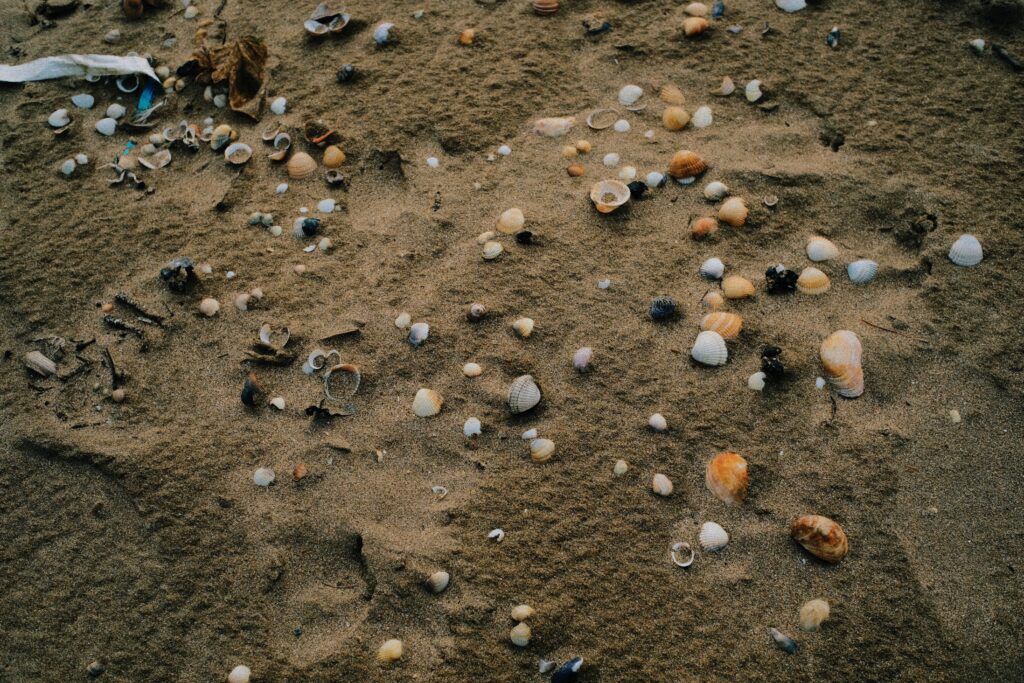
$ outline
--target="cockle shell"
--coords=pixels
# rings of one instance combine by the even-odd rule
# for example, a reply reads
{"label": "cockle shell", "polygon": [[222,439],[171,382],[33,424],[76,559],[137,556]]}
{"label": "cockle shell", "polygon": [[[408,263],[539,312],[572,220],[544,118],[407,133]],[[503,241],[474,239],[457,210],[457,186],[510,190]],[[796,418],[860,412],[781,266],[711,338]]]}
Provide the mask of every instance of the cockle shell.
{"label": "cockle shell", "polygon": [[559,8],[559,2],[556,0],[534,0],[532,6],[535,13],[539,15],[552,14],[556,13]]}
{"label": "cockle shell", "polygon": [[792,538],[813,555],[827,562],[836,563],[845,557],[849,548],[848,538],[840,525],[827,517],[816,515],[805,515],[792,522],[790,531]]}
{"label": "cockle shell", "polygon": [[718,230],[718,222],[715,218],[707,216],[695,218],[691,225],[691,237],[696,240],[702,239],[712,234]]}
{"label": "cockle shell", "polygon": [[690,16],[683,21],[683,30],[686,37],[695,37],[705,32],[711,27],[711,23],[706,19],[702,17]]}
{"label": "cockle shell", "polygon": [[736,314],[727,312],[714,312],[706,315],[701,319],[700,327],[702,331],[713,331],[719,333],[725,340],[733,339],[737,337],[742,329],[743,322],[742,317]]}
{"label": "cockle shell", "polygon": [[725,278],[722,282],[722,291],[724,296],[728,299],[738,299],[747,298],[753,296],[755,289],[753,283],[749,280],[740,276],[732,276]]}
{"label": "cockle shell", "polygon": [[643,89],[639,86],[630,84],[622,87],[618,94],[618,99],[619,103],[625,106],[630,106],[635,104],[643,95]]}
{"label": "cockle shell", "polygon": [[705,105],[700,107],[693,113],[692,120],[692,124],[694,128],[701,129],[711,126],[713,122],[713,114],[711,108]]}
{"label": "cockle shell", "polygon": [[345,161],[347,157],[341,148],[336,145],[330,145],[324,150],[323,159],[324,168],[332,169],[340,167]]}
{"label": "cockle shell", "polygon": [[665,475],[657,472],[652,479],[652,491],[656,494],[663,497],[667,497],[671,495],[674,487],[670,479]]}
{"label": "cockle shell", "polygon": [[514,380],[510,387],[507,400],[511,410],[515,414],[525,413],[538,405],[542,397],[541,391],[531,375],[523,375]]}
{"label": "cockle shell", "polygon": [[724,222],[733,227],[740,227],[744,225],[749,213],[748,209],[742,197],[730,197],[719,207],[719,219]]}
{"label": "cockle shell", "polygon": [[676,178],[684,179],[698,176],[704,172],[707,168],[706,164],[702,158],[695,152],[688,150],[680,150],[675,153],[669,164],[669,174]]}
{"label": "cockle shell", "polygon": [[669,106],[664,111],[662,115],[662,121],[665,128],[672,131],[681,130],[690,122],[691,116],[685,109],[679,106]]}
{"label": "cockle shell", "polygon": [[535,323],[533,319],[526,317],[522,317],[513,322],[512,327],[515,332],[522,338],[527,338],[531,335],[535,325]]}
{"label": "cockle shell", "polygon": [[401,640],[397,639],[389,639],[382,644],[378,651],[376,656],[378,661],[386,663],[396,661],[402,658],[403,650],[403,644]]}
{"label": "cockle shell", "polygon": [[951,261],[958,266],[971,267],[980,263],[983,258],[983,251],[982,246],[975,236],[968,234],[964,234],[959,237],[951,247],[948,256]]}
{"label": "cockle shell", "polygon": [[819,269],[812,267],[808,267],[803,269],[798,278],[796,284],[798,290],[802,293],[812,295],[822,294],[829,290],[830,286],[830,281],[827,275]]}
{"label": "cockle shell", "polygon": [[473,378],[479,376],[482,372],[482,368],[478,363],[468,362],[463,367],[463,374],[467,377]]}
{"label": "cockle shell", "polygon": [[724,339],[717,331],[702,331],[698,335],[691,350],[691,357],[700,364],[711,366],[720,366],[726,364],[728,357],[728,351]]}
{"label": "cockle shell", "polygon": [[525,621],[534,615],[536,611],[532,606],[525,604],[520,604],[511,609],[510,615],[513,620],[519,622]]}
{"label": "cockle shell", "polygon": [[530,442],[531,460],[536,463],[545,463],[551,458],[555,450],[555,443],[549,439],[539,438],[534,439]]}
{"label": "cockle shell", "polygon": [[571,130],[575,122],[575,117],[553,117],[536,120],[534,126],[534,132],[540,135],[551,137],[559,137],[564,135]]}
{"label": "cockle shell", "polygon": [[848,278],[855,284],[866,284],[871,282],[877,273],[878,267],[877,263],[868,259],[862,259],[849,264],[847,267]]}
{"label": "cockle shell", "polygon": [[422,388],[417,391],[412,405],[414,414],[418,417],[430,417],[436,415],[440,412],[443,402],[443,398],[436,392],[430,389]]}
{"label": "cockle shell", "polygon": [[249,683],[251,679],[251,671],[249,667],[243,665],[239,665],[234,667],[228,675],[227,679],[227,683]]}
{"label": "cockle shell", "polygon": [[244,143],[239,143],[235,142],[228,145],[224,152],[224,156],[227,162],[234,165],[240,165],[245,163],[252,157],[252,150],[250,146]]}
{"label": "cockle shell", "polygon": [[500,216],[497,222],[497,228],[499,232],[506,234],[512,234],[522,230],[525,223],[525,218],[523,212],[518,208],[510,208],[503,212]]}
{"label": "cockle shell", "polygon": [[592,185],[590,196],[595,206],[600,213],[610,213],[626,203],[630,198],[631,194],[628,187],[623,183],[617,180],[603,180]]}
{"label": "cockle shell", "polygon": [[847,398],[855,398],[861,395],[864,389],[864,379],[862,365],[862,347],[859,339],[853,331],[841,330],[829,335],[822,343],[820,350],[820,357],[826,376],[837,389],[838,394]]}
{"label": "cockle shell", "polygon": [[693,2],[684,7],[684,13],[690,16],[701,17],[705,17],[709,14],[709,9],[707,5],[701,2]]}
{"label": "cockle shell", "polygon": [[510,634],[510,639],[513,644],[519,647],[526,647],[529,643],[532,633],[530,628],[525,622],[521,622],[511,629]]}
{"label": "cockle shell", "polygon": [[677,86],[670,84],[666,84],[661,87],[659,94],[661,100],[667,104],[682,106],[685,102],[685,98],[683,93]]}
{"label": "cockle shell", "polygon": [[435,594],[443,592],[448,586],[451,578],[449,572],[445,571],[437,571],[430,575],[427,579],[425,583],[429,590]]}
{"label": "cockle shell", "polygon": [[742,504],[746,497],[749,483],[747,462],[743,457],[734,452],[724,452],[717,455],[708,462],[706,469],[706,484],[709,490],[725,503],[732,505]]}
{"label": "cockle shell", "polygon": [[803,631],[814,632],[819,630],[822,623],[829,618],[830,610],[829,604],[825,601],[821,599],[814,599],[805,603],[800,609],[799,616],[800,626]]}
{"label": "cockle shell", "polygon": [[293,179],[302,179],[308,177],[316,171],[317,165],[314,159],[308,154],[304,152],[296,152],[289,160],[287,164],[287,171],[289,176]]}
{"label": "cockle shell", "polygon": [[729,535],[723,527],[714,522],[705,522],[702,526],[699,533],[699,541],[702,547],[708,551],[718,551],[725,547],[729,541]]}
{"label": "cockle shell", "polygon": [[838,257],[839,251],[835,244],[823,237],[817,236],[809,238],[806,248],[806,252],[808,257],[811,261],[818,262],[826,261]]}
{"label": "cockle shell", "polygon": [[704,261],[699,269],[700,275],[708,279],[716,280],[721,278],[723,276],[725,268],[724,264],[718,257],[713,257]]}
{"label": "cockle shell", "polygon": [[504,249],[501,243],[494,241],[488,241],[483,246],[482,255],[485,260],[494,260],[503,253]]}
{"label": "cockle shell", "polygon": [[702,303],[712,310],[715,310],[723,306],[725,302],[724,298],[720,292],[712,290],[705,294],[705,295],[702,299]]}
{"label": "cockle shell", "polygon": [[729,188],[722,182],[718,181],[712,181],[705,186],[703,192],[705,198],[712,201],[719,201],[729,194]]}

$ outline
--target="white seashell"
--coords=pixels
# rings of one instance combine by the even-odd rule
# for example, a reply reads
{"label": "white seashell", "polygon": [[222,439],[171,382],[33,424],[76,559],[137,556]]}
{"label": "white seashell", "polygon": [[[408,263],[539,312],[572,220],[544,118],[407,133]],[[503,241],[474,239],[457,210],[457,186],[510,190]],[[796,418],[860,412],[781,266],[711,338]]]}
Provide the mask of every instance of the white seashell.
{"label": "white seashell", "polygon": [[503,253],[504,249],[500,243],[495,241],[488,241],[483,246],[482,254],[485,260],[494,260]]}
{"label": "white seashell", "polygon": [[102,118],[95,125],[95,130],[105,136],[111,136],[116,132],[117,122],[114,118]]}
{"label": "white seashell", "polygon": [[610,287],[611,281],[608,279],[603,279],[598,281],[597,286],[599,289],[606,290]]}
{"label": "white seashell", "polygon": [[982,39],[978,38],[970,41],[969,40],[969,44],[974,50],[977,54],[982,54],[986,46],[986,42]]}
{"label": "white seashell", "polygon": [[526,338],[531,335],[535,325],[535,322],[530,318],[524,317],[516,320],[512,325],[513,330],[522,338]]}
{"label": "white seashell", "polygon": [[86,93],[80,93],[71,97],[71,100],[75,107],[82,109],[91,109],[95,103],[95,99],[93,95]]}
{"label": "white seashell", "polygon": [[719,201],[729,194],[729,189],[725,184],[719,181],[712,181],[705,186],[703,192],[705,198],[712,201]]}
{"label": "white seashell", "polygon": [[795,12],[804,9],[807,5],[805,0],[775,0],[776,6],[786,12]]}
{"label": "white seashell", "polygon": [[327,237],[323,237],[317,244],[317,248],[322,252],[326,253],[330,251],[333,247],[333,243],[331,239]]}
{"label": "white seashell", "polygon": [[289,188],[288,183],[281,183],[276,187],[275,192],[277,194],[284,194]]}
{"label": "white seashell", "polygon": [[[676,542],[671,547],[671,558],[673,563],[678,567],[685,568],[691,566],[695,558],[695,554],[689,543],[683,542]],[[682,558],[684,552],[688,553],[688,557]]]}
{"label": "white seashell", "polygon": [[[272,225],[268,230],[273,236],[278,237],[282,235],[283,231],[282,227],[278,225]],[[303,265],[302,268],[306,268]]]}
{"label": "white seashell", "polygon": [[815,381],[815,387],[819,390],[824,389],[827,383],[825,379],[819,376]]}
{"label": "white seashell", "polygon": [[440,412],[443,402],[443,398],[436,392],[427,388],[422,388],[417,391],[412,405],[415,416],[423,418],[435,416]]}
{"label": "white seashell", "polygon": [[948,256],[951,261],[958,266],[971,267],[980,263],[983,258],[983,251],[982,246],[975,236],[968,234],[963,234],[954,243],[950,249]]}
{"label": "white seashell", "polygon": [[394,25],[393,23],[388,22],[384,22],[376,26],[372,35],[375,43],[379,46],[386,45],[390,39],[390,32]]}
{"label": "white seashell", "polygon": [[327,354],[322,349],[316,349],[310,353],[302,368],[304,374],[310,375],[324,367],[326,363]]}
{"label": "white seashell", "polygon": [[712,331],[704,331],[699,333],[691,351],[691,357],[699,363],[710,366],[720,366],[725,364],[728,358],[728,351],[725,341],[719,333]]}
{"label": "white seashell", "polygon": [[818,262],[826,261],[838,257],[839,253],[838,247],[828,239],[818,236],[814,236],[809,239],[806,247],[806,252],[808,257],[811,261]]}
{"label": "white seashell", "polygon": [[626,85],[619,90],[618,97],[619,103],[625,106],[634,105],[643,95],[643,91],[641,87],[636,85]]}
{"label": "white seashell", "polygon": [[250,683],[251,671],[249,667],[242,665],[238,665],[232,669],[228,676],[227,681],[229,683]]}
{"label": "white seashell", "polygon": [[190,20],[196,18],[200,12],[199,8],[195,6],[191,5],[186,8],[183,14],[185,19]]}
{"label": "white seashell", "polygon": [[665,474],[657,473],[653,476],[652,483],[652,491],[658,495],[663,497],[667,497],[671,495],[674,487],[670,479]]}
{"label": "white seashell", "polygon": [[529,441],[537,438],[538,434],[538,430],[536,428],[532,428],[527,430],[522,433],[521,438]]}
{"label": "white seashell", "polygon": [[282,397],[278,396],[269,401],[269,405],[278,409],[279,410],[284,410],[286,406],[286,400]]}
{"label": "white seashell", "polygon": [[619,179],[624,182],[628,182],[634,180],[637,174],[637,169],[632,166],[624,166],[620,171],[618,175]]}
{"label": "white seashell", "polygon": [[531,459],[537,463],[543,463],[549,461],[554,452],[556,447],[554,442],[548,439],[538,438],[530,441]]}
{"label": "white seashell", "polygon": [[225,108],[228,103],[228,99],[226,94],[222,93],[219,93],[213,97],[213,103],[215,107],[220,108]]}
{"label": "white seashell", "polygon": [[274,471],[269,468],[259,468],[254,472],[253,479],[254,483],[258,486],[267,487],[274,482],[276,477]]}
{"label": "white seashell", "polygon": [[507,400],[511,410],[514,414],[518,414],[526,412],[538,405],[542,397],[542,393],[531,375],[523,375],[514,380],[510,387]]}
{"label": "white seashell", "polygon": [[480,419],[474,417],[470,417],[465,421],[463,429],[464,436],[468,438],[481,435],[482,430]]}
{"label": "white seashell", "polygon": [[651,171],[647,175],[645,181],[649,188],[653,189],[661,186],[664,180],[665,176],[663,173]]}
{"label": "white seashell", "polygon": [[602,163],[607,167],[614,167],[618,165],[620,161],[620,155],[616,153],[609,153],[603,156]]}
{"label": "white seashell", "polygon": [[248,305],[252,297],[247,293],[241,293],[236,296],[234,300],[234,304],[236,308],[240,311],[248,311]]}
{"label": "white seashell", "polygon": [[532,634],[529,626],[524,622],[520,623],[511,630],[510,635],[511,642],[518,647],[526,647],[529,643]]}
{"label": "white seashell", "polygon": [[692,115],[690,123],[692,127],[699,129],[705,128],[711,126],[713,122],[713,116],[711,108],[705,105],[698,108]]}
{"label": "white seashell", "polygon": [[631,127],[628,121],[624,119],[619,119],[613,124],[613,128],[614,132],[625,133],[630,131]]}
{"label": "white seashell", "polygon": [[648,422],[650,428],[657,432],[666,432],[668,429],[667,419],[660,413],[656,413],[651,415]]}
{"label": "white seashell", "polygon": [[122,105],[118,103],[110,104],[105,112],[107,117],[115,119],[121,119],[126,113],[126,108]]}
{"label": "white seashell", "polygon": [[270,111],[276,115],[282,115],[285,113],[287,106],[287,100],[283,97],[277,97],[270,105]]}
{"label": "white seashell", "polygon": [[403,654],[403,642],[398,639],[389,639],[382,644],[378,650],[376,656],[377,660],[384,663],[392,662],[400,660]]}
{"label": "white seashell", "polygon": [[582,347],[575,352],[573,359],[573,365],[576,370],[582,372],[586,370],[590,364],[593,358],[593,350],[589,347]]}
{"label": "white seashell", "polygon": [[48,124],[54,128],[63,128],[71,123],[71,118],[67,109],[62,108],[54,111],[48,118]]}
{"label": "white seashell", "polygon": [[747,83],[745,87],[745,95],[747,100],[752,103],[757,102],[762,96],[761,81],[756,79]]}
{"label": "white seashell", "polygon": [[395,326],[400,329],[406,329],[410,327],[411,321],[411,315],[405,312],[401,312],[396,318],[394,322]]}
{"label": "white seashell", "polygon": [[440,164],[439,160],[435,157],[431,156],[426,159],[426,162],[429,168],[438,168]]}
{"label": "white seashell", "polygon": [[224,155],[226,161],[231,164],[236,165],[246,164],[252,156],[252,150],[250,146],[244,143],[235,142],[230,144],[225,148]]}
{"label": "white seashell", "polygon": [[411,325],[408,340],[413,346],[419,346],[427,340],[430,328],[428,323],[423,322],[419,322]]}
{"label": "white seashell", "polygon": [[210,298],[204,298],[200,303],[199,308],[200,312],[207,317],[211,317],[217,314],[220,308],[220,304],[216,299]]}
{"label": "white seashell", "polygon": [[75,162],[79,165],[87,165],[89,162],[89,158],[85,153],[80,153],[74,156]]}
{"label": "white seashell", "polygon": [[867,284],[873,280],[878,270],[878,264],[872,260],[864,259],[850,263],[847,267],[847,272],[850,280],[856,284]]}
{"label": "white seashell", "polygon": [[499,528],[496,528],[488,533],[488,539],[494,540],[496,543],[500,543],[505,537],[505,533],[503,529]]}
{"label": "white seashell", "polygon": [[729,541],[729,536],[723,527],[714,522],[705,522],[702,526],[699,533],[699,541],[703,549],[709,551],[718,551],[725,547]]}
{"label": "white seashell", "polygon": [[443,592],[448,586],[450,582],[450,574],[445,571],[437,571],[429,576],[426,582],[426,584],[431,591],[436,594]]}
{"label": "white seashell", "polygon": [[712,257],[703,262],[700,268],[700,275],[706,278],[714,280],[721,279],[724,274],[725,267],[723,262],[718,257]]}
{"label": "white seashell", "polygon": [[466,377],[475,377],[479,376],[482,372],[482,367],[476,363],[471,362],[465,364],[462,369],[463,373]]}
{"label": "white seashell", "polygon": [[501,145],[497,151],[499,155],[504,156],[509,156],[512,152],[511,148],[507,145]]}
{"label": "white seashell", "polygon": [[[113,44],[118,43],[121,39],[121,33],[118,29],[114,29],[104,34],[103,41],[109,44]],[[99,76],[96,76],[96,80],[99,80]]]}
{"label": "white seashell", "polygon": [[758,391],[763,391],[767,375],[763,372],[759,371],[751,375],[748,379],[748,387],[753,390]]}
{"label": "white seashell", "polygon": [[334,211],[336,206],[336,200],[328,198],[320,201],[317,206],[317,210],[321,213],[330,213]]}
{"label": "white seashell", "polygon": [[621,476],[625,474],[629,469],[628,464],[625,460],[617,460],[613,468],[613,474],[616,476]]}
{"label": "white seashell", "polygon": [[60,168],[62,174],[67,177],[71,175],[77,167],[76,161],[73,159],[66,159],[62,164]]}

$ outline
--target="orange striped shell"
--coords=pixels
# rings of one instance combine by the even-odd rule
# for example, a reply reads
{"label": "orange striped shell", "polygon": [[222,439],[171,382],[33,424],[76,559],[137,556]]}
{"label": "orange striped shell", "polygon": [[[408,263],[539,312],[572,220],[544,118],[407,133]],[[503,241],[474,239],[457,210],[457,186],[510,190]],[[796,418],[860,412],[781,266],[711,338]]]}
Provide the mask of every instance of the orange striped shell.
{"label": "orange striped shell", "polygon": [[861,395],[864,389],[864,378],[862,366],[862,346],[856,334],[847,330],[841,330],[832,334],[823,341],[820,350],[820,358],[828,379],[837,389],[839,395],[848,398],[855,398]]}
{"label": "orange striped shell", "polygon": [[718,333],[725,339],[734,339],[740,334],[743,323],[742,317],[734,313],[724,312],[712,312],[703,317],[700,324],[701,331],[714,331]]}
{"label": "orange striped shell", "polygon": [[677,178],[688,178],[698,176],[706,170],[707,166],[703,159],[695,152],[688,150],[681,150],[676,152],[669,164],[669,174]]}
{"label": "orange striped shell", "polygon": [[553,14],[557,12],[559,8],[559,2],[556,0],[534,0],[532,4],[534,12],[541,15],[548,14]]}

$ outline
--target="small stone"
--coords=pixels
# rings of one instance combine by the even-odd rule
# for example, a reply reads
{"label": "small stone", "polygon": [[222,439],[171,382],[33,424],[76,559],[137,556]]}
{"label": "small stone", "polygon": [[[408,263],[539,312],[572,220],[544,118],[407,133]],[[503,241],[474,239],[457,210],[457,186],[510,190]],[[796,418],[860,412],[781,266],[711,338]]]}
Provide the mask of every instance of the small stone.
{"label": "small stone", "polygon": [[86,671],[89,676],[97,677],[103,674],[106,670],[105,664],[99,660],[94,660],[87,666]]}
{"label": "small stone", "polygon": [[115,44],[121,41],[121,33],[118,29],[113,29],[106,34],[103,38],[104,42],[111,44]]}
{"label": "small stone", "polygon": [[953,424],[959,424],[962,418],[958,410],[952,408],[949,412],[949,417]]}
{"label": "small stone", "polygon": [[121,403],[125,400],[126,394],[125,390],[122,388],[116,388],[111,393],[111,399],[116,403]]}

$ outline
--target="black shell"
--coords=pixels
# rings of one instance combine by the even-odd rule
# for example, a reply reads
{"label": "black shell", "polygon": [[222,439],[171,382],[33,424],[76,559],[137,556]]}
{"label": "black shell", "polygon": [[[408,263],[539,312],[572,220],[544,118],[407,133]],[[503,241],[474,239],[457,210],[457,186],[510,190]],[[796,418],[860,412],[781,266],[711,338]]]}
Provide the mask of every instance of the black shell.
{"label": "black shell", "polygon": [[768,377],[782,377],[785,373],[785,369],[780,357],[782,351],[779,347],[771,346],[766,346],[763,350],[761,356],[761,369]]}
{"label": "black shell", "polygon": [[304,218],[301,224],[301,230],[305,236],[310,237],[316,235],[320,228],[320,220],[316,218]]}
{"label": "black shell", "polygon": [[676,316],[677,310],[677,305],[674,299],[669,296],[661,296],[654,299],[650,306],[649,312],[652,319],[657,320],[669,320]]}
{"label": "black shell", "polygon": [[354,79],[356,75],[356,68],[354,64],[348,63],[342,66],[337,72],[336,76],[338,83],[348,83]]}
{"label": "black shell", "polygon": [[579,671],[583,666],[583,657],[578,657],[568,661],[556,670],[552,675],[551,683],[576,683]]}
{"label": "black shell", "polygon": [[631,198],[638,199],[643,196],[647,189],[647,184],[639,180],[630,182],[627,186],[630,190]]}
{"label": "black shell", "polygon": [[796,290],[796,283],[798,278],[798,274],[781,266],[773,266],[766,270],[765,276],[767,283],[767,290],[769,294],[782,294],[791,293]]}

